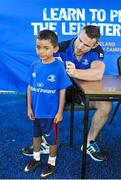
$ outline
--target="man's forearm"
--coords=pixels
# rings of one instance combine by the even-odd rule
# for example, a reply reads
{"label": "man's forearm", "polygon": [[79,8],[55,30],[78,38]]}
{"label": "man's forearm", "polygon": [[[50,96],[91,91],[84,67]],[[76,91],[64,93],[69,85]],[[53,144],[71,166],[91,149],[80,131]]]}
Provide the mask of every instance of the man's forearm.
{"label": "man's forearm", "polygon": [[68,75],[74,78],[80,79],[81,80],[92,81],[101,80],[103,76],[105,68],[105,64],[102,62],[94,61],[93,63],[92,61],[91,67],[87,69],[76,69],[72,63],[69,69],[67,69],[67,73],[70,74]]}
{"label": "man's forearm", "polygon": [[99,70],[89,69],[83,70],[75,69],[74,75],[72,77],[79,79],[84,80],[90,81],[101,80],[103,76],[103,72],[99,72]]}

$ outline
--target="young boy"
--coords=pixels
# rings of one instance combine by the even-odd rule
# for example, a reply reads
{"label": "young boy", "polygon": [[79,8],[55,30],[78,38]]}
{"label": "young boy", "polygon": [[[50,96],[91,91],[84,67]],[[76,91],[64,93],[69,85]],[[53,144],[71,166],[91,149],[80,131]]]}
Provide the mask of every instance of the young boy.
{"label": "young boy", "polygon": [[62,120],[63,116],[63,112],[65,97],[66,88],[70,86],[71,82],[66,72],[64,67],[64,63],[54,57],[53,54],[57,52],[59,47],[58,46],[58,40],[57,36],[53,31],[49,30],[44,30],[39,33],[36,42],[36,50],[40,60],[33,63],[31,67],[30,74],[30,79],[27,92],[28,113],[28,117],[33,121],[34,137],[33,136],[34,154],[33,159],[27,165],[24,170],[26,172],[30,172],[34,170],[41,165],[40,152],[40,145],[42,141],[42,137],[43,135],[50,146],[50,151],[47,165],[41,174],[39,178],[47,178],[55,172],[56,168],[56,159],[58,139],[57,134],[57,124]]}

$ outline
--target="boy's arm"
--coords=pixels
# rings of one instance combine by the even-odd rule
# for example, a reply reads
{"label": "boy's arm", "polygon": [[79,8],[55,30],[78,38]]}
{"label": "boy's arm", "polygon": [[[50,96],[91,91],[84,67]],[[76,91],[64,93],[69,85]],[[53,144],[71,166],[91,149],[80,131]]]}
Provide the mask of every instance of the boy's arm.
{"label": "boy's arm", "polygon": [[35,120],[34,114],[32,110],[31,103],[32,105],[31,100],[31,89],[30,85],[28,85],[27,92],[27,106],[28,112],[28,116],[31,120]]}
{"label": "boy's arm", "polygon": [[59,106],[58,111],[56,115],[54,120],[56,123],[60,122],[63,118],[63,112],[65,101],[65,99],[66,89],[62,89],[64,90],[60,90],[59,101]]}

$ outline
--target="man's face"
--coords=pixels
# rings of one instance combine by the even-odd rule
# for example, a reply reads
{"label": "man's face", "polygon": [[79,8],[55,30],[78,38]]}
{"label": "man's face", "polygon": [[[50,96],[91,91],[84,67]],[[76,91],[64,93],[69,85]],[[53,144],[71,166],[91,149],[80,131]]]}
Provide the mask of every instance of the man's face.
{"label": "man's face", "polygon": [[79,34],[75,42],[74,47],[74,52],[75,56],[81,56],[90,50],[90,49],[95,48],[95,47],[97,44],[96,38],[94,38],[92,39],[88,37],[85,31],[86,30],[82,30]]}

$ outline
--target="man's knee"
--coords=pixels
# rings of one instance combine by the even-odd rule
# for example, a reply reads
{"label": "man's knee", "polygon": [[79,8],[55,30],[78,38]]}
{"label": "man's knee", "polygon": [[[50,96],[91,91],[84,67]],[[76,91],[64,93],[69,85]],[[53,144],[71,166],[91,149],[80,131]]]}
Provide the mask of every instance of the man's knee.
{"label": "man's knee", "polygon": [[109,115],[110,111],[111,113],[112,107],[112,102],[106,101],[102,102],[99,102],[97,105],[97,110],[101,112],[102,115]]}

